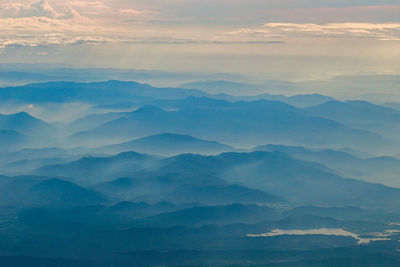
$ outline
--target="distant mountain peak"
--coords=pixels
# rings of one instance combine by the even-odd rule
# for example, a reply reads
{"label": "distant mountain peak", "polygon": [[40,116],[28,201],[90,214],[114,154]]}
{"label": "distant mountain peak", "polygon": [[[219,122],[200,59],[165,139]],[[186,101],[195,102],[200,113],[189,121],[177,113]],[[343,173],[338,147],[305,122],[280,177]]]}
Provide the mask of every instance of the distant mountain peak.
{"label": "distant mountain peak", "polygon": [[150,154],[169,155],[173,155],[187,153],[213,154],[217,153],[221,153],[225,151],[231,151],[235,149],[219,142],[200,139],[187,134],[167,133],[161,133],[118,144],[105,146],[98,149],[100,151],[110,152],[125,151],[137,151]]}

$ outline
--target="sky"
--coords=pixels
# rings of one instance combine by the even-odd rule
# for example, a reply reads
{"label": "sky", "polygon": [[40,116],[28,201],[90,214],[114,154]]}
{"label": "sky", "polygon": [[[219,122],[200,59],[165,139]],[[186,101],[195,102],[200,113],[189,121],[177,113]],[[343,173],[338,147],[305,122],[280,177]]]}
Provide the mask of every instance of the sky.
{"label": "sky", "polygon": [[99,67],[233,73],[239,73],[263,79],[275,79],[296,81],[324,79],[340,75],[379,74],[400,75],[400,1],[396,0],[209,0],[102,0],[96,1],[74,0],[52,0],[18,1],[0,0],[0,63],[54,63],[82,67]]}

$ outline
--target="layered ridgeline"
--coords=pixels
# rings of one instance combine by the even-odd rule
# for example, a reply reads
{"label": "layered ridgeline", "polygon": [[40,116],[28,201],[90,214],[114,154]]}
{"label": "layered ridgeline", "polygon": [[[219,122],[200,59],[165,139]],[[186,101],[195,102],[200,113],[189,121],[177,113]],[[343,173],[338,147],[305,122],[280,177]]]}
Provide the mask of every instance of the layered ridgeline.
{"label": "layered ridgeline", "polygon": [[198,90],[187,90],[175,88],[156,88],[146,84],[141,84],[134,82],[110,81],[106,82],[83,83],[69,82],[55,82],[31,84],[23,86],[2,88],[0,92],[0,98],[4,101],[14,101],[30,103],[39,103],[54,102],[58,103],[73,102],[106,103],[111,103],[115,101],[121,101],[132,100],[141,101],[154,98],[159,99],[169,99],[184,98],[188,96],[204,96],[206,94]]}
{"label": "layered ridgeline", "polygon": [[[109,192],[115,195],[119,188],[123,197],[127,200],[163,201],[180,200],[184,202],[209,202],[213,191],[218,192],[220,197],[225,195],[235,201],[233,195],[235,191],[239,200],[241,195],[251,196],[251,190],[256,190],[277,196],[268,198],[273,201],[289,202],[307,205],[315,204],[322,205],[356,205],[368,207],[396,207],[400,200],[399,190],[384,186],[341,177],[332,170],[320,164],[303,161],[278,152],[226,153],[215,156],[207,156],[191,154],[184,154],[169,158],[158,158],[132,152],[127,152],[111,157],[95,157],[85,158],[65,164],[43,166],[34,173],[41,176],[56,177],[69,177],[87,184],[92,184],[103,192]],[[95,185],[99,181],[109,181],[115,179],[115,181]],[[255,196],[260,193],[253,191]],[[200,198],[203,193],[204,201]],[[264,195],[260,194],[260,200]],[[377,197],[371,198],[371,194]]]}
{"label": "layered ridgeline", "polygon": [[[352,147],[359,150],[378,151],[394,150],[398,144],[398,138],[393,132],[398,126],[400,111],[360,101],[340,102],[321,95],[301,95],[288,97],[277,95],[261,95],[248,97],[223,95],[213,95],[195,89],[157,88],[149,85],[130,82],[109,81],[101,83],[84,83],[58,82],[26,85],[18,87],[2,88],[0,96],[5,102],[19,105],[35,103],[35,108],[47,107],[48,103],[84,103],[92,107],[81,112],[83,116],[75,121],[64,126],[57,136],[71,135],[64,143],[70,146],[97,146],[114,143],[120,143],[157,134],[172,133],[183,135],[190,135],[200,139],[213,140],[232,146],[249,147],[270,143],[327,147]],[[63,144],[58,140],[53,145]],[[47,127],[40,126],[42,130]]]}
{"label": "layered ridgeline", "polygon": [[35,146],[43,146],[47,143],[42,139],[50,138],[54,138],[57,131],[55,127],[49,124],[42,120],[36,118],[32,116],[25,112],[20,112],[13,114],[0,114],[0,137],[1,135],[0,143],[1,147],[0,150],[8,150],[23,149],[24,147]]}
{"label": "layered ridgeline", "polygon": [[[400,116],[393,103],[385,106],[363,101],[340,101],[328,96],[310,94],[287,96],[272,94],[261,94],[260,87],[222,81],[195,82],[184,86],[192,89],[172,88],[159,88],[133,82],[110,81],[91,83],[56,82],[4,88],[0,89],[0,184],[0,266],[228,266],[399,266],[400,214],[400,191],[397,129]],[[247,95],[237,94],[243,90],[254,93]],[[273,85],[289,88],[291,83]]]}
{"label": "layered ridgeline", "polygon": [[141,138],[120,144],[104,146],[95,150],[105,153],[118,153],[126,151],[134,151],[162,155],[174,155],[186,153],[211,154],[218,154],[220,153],[234,150],[234,148],[230,146],[214,141],[202,140],[189,135],[184,135],[168,133],[164,133]]}
{"label": "layered ridgeline", "polygon": [[[283,91],[290,90],[295,91],[296,89],[294,84],[288,82],[270,81],[262,85],[258,85],[234,82],[223,80],[210,80],[208,81],[201,81],[186,83],[180,86],[183,87],[181,88],[202,90],[211,94],[216,94],[216,97],[219,98],[236,101],[242,100],[249,101],[260,99],[279,101],[298,107],[305,107],[317,105],[334,100],[334,98],[318,94],[311,94],[287,96],[276,94],[267,94],[263,92],[266,90],[277,89],[277,91]],[[248,96],[243,96],[244,94],[248,94]]]}
{"label": "layered ridgeline", "polygon": [[346,177],[352,177],[378,183],[382,183],[391,186],[400,187],[400,181],[399,177],[400,169],[400,160],[393,157],[383,156],[376,157],[359,153],[351,154],[355,152],[344,150],[340,150],[340,151],[327,149],[323,150],[313,149],[309,149],[302,147],[294,147],[278,145],[266,145],[254,148],[255,151],[270,151],[268,152],[278,151],[302,160],[321,163]]}
{"label": "layered ridgeline", "polygon": [[360,129],[328,119],[313,116],[305,115],[305,110],[276,101],[259,100],[250,102],[241,101],[232,103],[227,101],[205,98],[188,98],[171,102],[162,101],[143,106],[131,112],[103,115],[92,117],[96,126],[92,129],[75,133],[70,137],[69,141],[83,144],[85,141],[98,146],[93,140],[104,142],[108,140],[123,140],[164,133],[188,134],[203,139],[214,140],[234,146],[251,146],[264,143],[267,139],[269,143],[297,144],[317,146],[339,147],[346,146],[368,150],[389,149],[391,142],[384,137],[371,131]]}

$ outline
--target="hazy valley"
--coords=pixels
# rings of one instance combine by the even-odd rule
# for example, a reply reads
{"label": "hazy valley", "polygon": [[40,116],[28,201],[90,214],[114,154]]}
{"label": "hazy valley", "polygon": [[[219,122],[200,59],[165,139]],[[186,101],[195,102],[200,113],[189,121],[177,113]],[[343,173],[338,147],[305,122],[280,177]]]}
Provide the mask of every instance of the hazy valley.
{"label": "hazy valley", "polygon": [[[29,262],[36,266],[133,266],[179,265],[210,266],[327,266],[374,266],[378,264],[393,266],[400,264],[400,225],[399,137],[394,132],[400,125],[400,111],[393,106],[363,101],[341,101],[332,97],[313,94],[288,96],[271,94],[244,96],[213,94],[208,90],[157,87],[133,82],[108,81],[91,83],[63,82],[38,83],[0,89],[2,110],[14,110],[0,116],[1,149],[0,154],[0,261],[6,266],[24,265]],[[49,118],[51,111],[60,115]]]}

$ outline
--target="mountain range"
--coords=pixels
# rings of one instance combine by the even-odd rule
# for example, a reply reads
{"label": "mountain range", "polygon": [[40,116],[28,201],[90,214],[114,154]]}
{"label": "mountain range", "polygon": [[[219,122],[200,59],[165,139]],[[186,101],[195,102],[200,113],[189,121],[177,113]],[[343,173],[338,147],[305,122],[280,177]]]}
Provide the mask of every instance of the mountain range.
{"label": "mountain range", "polygon": [[142,153],[146,153],[162,155],[175,155],[187,153],[210,154],[218,154],[220,153],[234,150],[234,148],[214,141],[209,141],[196,138],[188,135],[184,135],[168,133],[164,133],[146,137],[123,143],[114,145],[110,145],[98,148],[96,151],[107,153],[119,153],[129,151],[136,151]]}
{"label": "mountain range", "polygon": [[378,147],[386,147],[390,144],[383,137],[371,132],[350,127],[328,119],[306,116],[294,107],[280,102],[260,100],[253,102],[239,102],[230,104],[226,107],[222,106],[215,106],[208,108],[186,108],[178,110],[169,111],[153,106],[145,106],[127,114],[120,118],[106,122],[90,130],[76,133],[69,138],[71,142],[90,142],[90,138],[104,142],[113,139],[133,138],[170,132],[180,134],[189,134],[203,139],[214,140],[229,144],[236,144],[240,146],[259,144],[268,140],[272,143],[284,143],[327,146],[348,146],[358,148],[376,149]]}
{"label": "mountain range", "polygon": [[302,147],[293,147],[278,145],[267,145],[254,148],[255,151],[267,151],[271,152],[276,151],[281,152],[296,158],[307,161],[320,163],[334,170],[338,173],[347,177],[353,177],[359,179],[363,179],[367,181],[385,184],[394,187],[400,187],[400,181],[398,178],[398,174],[400,171],[400,161],[393,157],[384,156],[376,157],[360,158],[354,155],[341,151],[331,150],[327,149],[323,150],[312,150]]}
{"label": "mountain range", "polygon": [[[400,214],[399,111],[392,105],[320,95],[311,90],[297,91],[299,84],[314,86],[312,82],[297,83],[274,81],[252,84],[226,81],[230,75],[179,73],[185,88],[152,85],[135,82],[114,81],[102,82],[72,82],[72,76],[87,81],[110,77],[158,77],[158,85],[163,79],[171,82],[179,75],[165,72],[80,69],[37,69],[19,73],[14,66],[5,67],[0,64],[0,80],[15,80],[32,79],[54,81],[0,88],[0,178],[0,266],[221,266],[399,266]],[[59,82],[57,77],[66,77],[67,82]]]}

